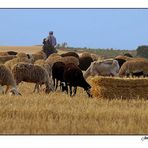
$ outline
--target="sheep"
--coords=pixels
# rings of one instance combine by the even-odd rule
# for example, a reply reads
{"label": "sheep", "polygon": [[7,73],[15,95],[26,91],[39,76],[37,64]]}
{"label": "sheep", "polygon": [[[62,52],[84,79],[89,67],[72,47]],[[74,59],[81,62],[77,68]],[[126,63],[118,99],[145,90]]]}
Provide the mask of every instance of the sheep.
{"label": "sheep", "polygon": [[125,62],[132,59],[131,57],[119,55],[114,58],[114,59],[118,61],[120,67],[120,69],[123,64]]}
{"label": "sheep", "polygon": [[79,59],[79,55],[75,52],[69,52],[61,54],[62,57],[73,56],[77,58],[78,59]]}
{"label": "sheep", "polygon": [[87,79],[87,77],[91,75],[92,76],[98,75],[105,76],[117,76],[119,71],[119,67],[120,68],[117,60],[109,59],[110,60],[96,61],[92,62],[90,66],[86,71],[84,74],[84,78]]}
{"label": "sheep", "polygon": [[86,71],[84,70],[88,70],[87,69],[91,64],[93,61],[93,59],[89,56],[85,57],[80,57],[79,60],[79,67],[80,69]]}
{"label": "sheep", "polygon": [[31,54],[34,60],[35,61],[41,59],[46,59],[47,57],[45,53],[41,50],[42,51],[37,52],[33,54]]}
{"label": "sheep", "polygon": [[33,61],[34,60],[30,58],[30,60],[27,55],[28,54],[22,53],[18,53],[17,56],[17,58],[13,58],[13,59],[8,61],[4,63],[5,66],[11,70],[12,70],[13,66],[17,63],[21,62],[32,63]]}
{"label": "sheep", "polygon": [[[58,85],[58,81],[60,81],[60,85],[63,81],[64,83],[63,76],[63,75],[65,67],[65,63],[61,62],[57,62],[53,64],[52,69],[52,77],[54,84],[55,90],[57,90]],[[55,83],[56,80],[56,85]]]}
{"label": "sheep", "polygon": [[[77,88],[78,86],[84,88],[84,89],[87,93],[90,98],[91,96],[90,91],[91,87],[86,81],[83,76],[83,74],[80,68],[74,64],[72,63],[68,63],[70,64],[65,65],[63,76],[63,78],[64,80],[67,93],[68,95],[68,86],[69,84],[70,92],[70,96],[74,96],[76,95]],[[72,87],[74,87],[73,95],[72,94]]]}
{"label": "sheep", "polygon": [[66,64],[72,63],[78,66],[79,64],[79,59],[75,58],[77,57],[71,56],[66,56],[67,57],[63,57],[61,60],[61,62],[62,62]]}
{"label": "sheep", "polygon": [[84,52],[80,54],[80,57],[91,57],[91,53],[87,52]]}
{"label": "sheep", "polygon": [[79,65],[79,61],[76,57],[72,56],[60,57],[62,56],[57,56],[53,57],[50,58],[49,56],[48,59],[47,58],[46,62],[51,65],[51,68],[55,62],[62,62],[66,64],[73,63],[76,65]]}
{"label": "sheep", "polygon": [[39,93],[39,85],[44,84],[46,85],[46,89],[45,92],[48,93],[51,91],[53,91],[53,86],[51,78],[49,78],[48,73],[44,68],[38,65],[29,64],[25,63],[19,63],[15,65],[14,64],[14,68],[13,66],[12,72],[16,81],[17,86],[20,82],[24,81],[27,82],[36,83],[34,91],[35,92],[36,88]]}
{"label": "sheep", "polygon": [[9,55],[8,52],[0,52],[0,56],[8,56]]}
{"label": "sheep", "polygon": [[123,64],[119,71],[119,75],[120,77],[125,76],[133,75],[135,73],[140,74],[140,73],[142,74],[143,72],[143,76],[148,76],[148,60],[143,58],[134,58],[134,59],[127,61]]}
{"label": "sheep", "polygon": [[44,67],[47,71],[50,78],[52,74],[52,69],[51,65],[47,63],[44,59],[40,59],[34,62],[36,63],[33,64],[38,65]]}
{"label": "sheep", "polygon": [[5,95],[7,93],[10,88],[10,92],[15,95],[21,95],[17,89],[16,84],[16,83],[13,76],[11,72],[6,66],[1,64],[0,67],[0,85],[2,86],[6,85]]}
{"label": "sheep", "polygon": [[58,56],[50,57],[50,56],[44,61],[51,65],[51,68],[55,62],[61,61],[62,57],[60,55],[56,55]]}
{"label": "sheep", "polygon": [[6,56],[0,56],[0,64],[4,64],[5,62],[10,60],[14,58],[16,58],[16,56],[14,55],[10,55]]}

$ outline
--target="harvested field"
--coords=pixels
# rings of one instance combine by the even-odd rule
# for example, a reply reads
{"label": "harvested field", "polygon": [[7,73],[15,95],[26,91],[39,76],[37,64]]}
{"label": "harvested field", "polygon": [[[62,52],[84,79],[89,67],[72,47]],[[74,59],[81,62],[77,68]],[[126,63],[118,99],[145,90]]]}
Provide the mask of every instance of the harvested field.
{"label": "harvested field", "polygon": [[[78,87],[77,95],[74,97],[70,97],[65,93],[60,92],[60,90],[49,94],[48,95],[42,92],[38,94],[34,93],[33,94],[34,84],[24,82],[19,85],[19,89],[22,95],[23,96],[14,96],[4,95],[0,94],[0,134],[71,134],[95,134],[99,135],[104,134],[148,134],[148,100],[144,99],[146,94],[148,91],[144,91],[144,98],[140,97],[133,99],[119,99],[115,97],[112,100],[108,99],[104,96],[100,96],[89,98],[84,90]],[[0,46],[0,51],[6,51],[13,50],[19,52],[34,53],[41,50],[41,46],[17,46],[13,47],[5,46]],[[110,88],[108,91],[113,87],[117,87],[115,85],[110,83]],[[110,96],[114,96],[114,91],[110,92]],[[58,50],[58,53],[62,53],[67,51]],[[91,78],[87,80],[93,85],[91,80]],[[140,92],[147,88],[142,89],[140,87]],[[113,77],[107,84],[111,81],[113,82]],[[130,95],[124,94],[128,97]],[[142,85],[145,83],[145,79],[144,82]],[[137,88],[137,92],[139,91]]]}
{"label": "harvested field", "polygon": [[0,134],[98,134],[96,135],[105,134],[144,134],[148,133],[148,125],[147,127],[148,120],[148,100],[140,99],[125,100],[121,100],[113,99],[113,100],[93,98],[88,98],[86,93],[81,89],[79,87],[76,97],[69,97],[66,93],[62,93],[58,90],[57,92],[51,93],[47,95],[42,92],[40,94],[36,94],[32,93],[34,86],[33,84],[21,83],[19,87],[22,96],[17,96],[0,95]]}
{"label": "harvested field", "polygon": [[91,79],[90,80],[90,81],[92,85],[92,92],[94,96],[99,98],[116,99],[135,99],[139,98],[148,99],[148,78],[125,78],[107,77],[99,77],[97,76]]}

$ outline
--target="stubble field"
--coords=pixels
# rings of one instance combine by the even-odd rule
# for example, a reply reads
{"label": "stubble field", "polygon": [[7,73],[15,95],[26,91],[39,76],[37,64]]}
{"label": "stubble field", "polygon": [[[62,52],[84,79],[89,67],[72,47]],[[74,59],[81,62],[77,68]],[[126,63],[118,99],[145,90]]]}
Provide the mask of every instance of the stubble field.
{"label": "stubble field", "polygon": [[[71,98],[65,93],[59,91],[48,94],[48,95],[41,92],[39,94],[33,93],[34,84],[28,83],[23,83],[19,85],[19,89],[23,96],[18,96],[0,95],[0,134],[98,134],[96,135],[105,134],[148,134],[148,100],[141,99],[129,100],[118,100],[116,99],[112,100],[108,100],[104,98],[88,98],[87,94],[83,90],[79,88],[76,96]],[[30,51],[31,47],[27,47],[25,51]],[[34,52],[35,49],[28,53]]]}

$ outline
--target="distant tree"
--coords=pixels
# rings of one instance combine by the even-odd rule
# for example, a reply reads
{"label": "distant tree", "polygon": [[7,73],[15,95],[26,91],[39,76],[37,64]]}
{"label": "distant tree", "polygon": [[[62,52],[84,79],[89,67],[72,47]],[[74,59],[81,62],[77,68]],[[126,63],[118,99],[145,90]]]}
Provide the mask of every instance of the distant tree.
{"label": "distant tree", "polygon": [[137,54],[137,56],[145,58],[148,58],[148,46],[146,45],[141,45],[143,46],[138,46],[137,50],[136,48]]}

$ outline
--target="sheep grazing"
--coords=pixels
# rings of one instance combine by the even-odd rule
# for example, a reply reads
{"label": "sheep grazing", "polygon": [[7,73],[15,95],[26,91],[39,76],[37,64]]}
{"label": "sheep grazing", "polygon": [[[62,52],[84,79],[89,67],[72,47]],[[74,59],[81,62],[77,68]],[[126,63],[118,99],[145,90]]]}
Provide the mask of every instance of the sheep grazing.
{"label": "sheep grazing", "polygon": [[110,60],[96,61],[92,62],[92,63],[89,68],[88,68],[84,74],[84,78],[87,79],[87,77],[91,75],[92,76],[98,75],[103,76],[117,76],[119,71],[119,67],[120,68],[117,60],[113,60],[109,59]]}
{"label": "sheep grazing", "polygon": [[86,57],[80,57],[79,60],[79,67],[80,69],[85,71],[86,70],[87,70],[89,66],[90,66],[93,61],[92,57],[88,56]]}
{"label": "sheep grazing", "polygon": [[120,69],[123,64],[125,62],[132,59],[131,57],[119,55],[120,56],[116,56],[114,59],[118,61],[120,67]]}
{"label": "sheep grazing", "polygon": [[134,58],[134,59],[127,61],[123,64],[119,71],[119,75],[120,77],[125,76],[129,76],[129,75],[133,76],[135,73],[135,76],[139,74],[140,75],[142,75],[143,72],[143,76],[148,76],[148,60],[143,58]]}
{"label": "sheep grazing", "polygon": [[10,70],[4,65],[0,65],[0,85],[2,86],[6,85],[7,86],[5,91],[5,95],[7,93],[10,88],[10,92],[15,95],[21,95],[18,91],[16,85],[16,83],[12,74]]}
{"label": "sheep grazing", "polygon": [[64,83],[63,75],[65,67],[65,64],[62,62],[57,62],[53,64],[52,69],[52,78],[54,83],[55,91],[57,89],[58,85],[58,81],[60,81],[60,85],[63,81]]}
{"label": "sheep grazing", "polygon": [[73,56],[78,59],[79,59],[79,55],[75,52],[69,52],[61,54],[62,57]]}
{"label": "sheep grazing", "polygon": [[23,63],[19,63],[15,65],[12,70],[13,76],[14,74],[14,78],[16,81],[17,86],[19,83],[23,81],[25,82],[36,83],[34,92],[37,89],[39,93],[39,85],[45,84],[46,85],[46,89],[45,92],[48,93],[53,90],[53,86],[51,78],[49,78],[47,71],[42,67],[38,65],[29,64]]}
{"label": "sheep grazing", "polygon": [[[65,65],[64,73],[63,76],[66,87],[67,94],[68,92],[68,86],[69,84],[70,92],[70,96],[74,96],[76,95],[77,88],[78,86],[84,88],[84,89],[87,93],[90,98],[91,96],[90,91],[91,87],[86,81],[83,76],[83,74],[79,67],[72,63]],[[74,87],[73,95],[72,94],[72,87]]]}

